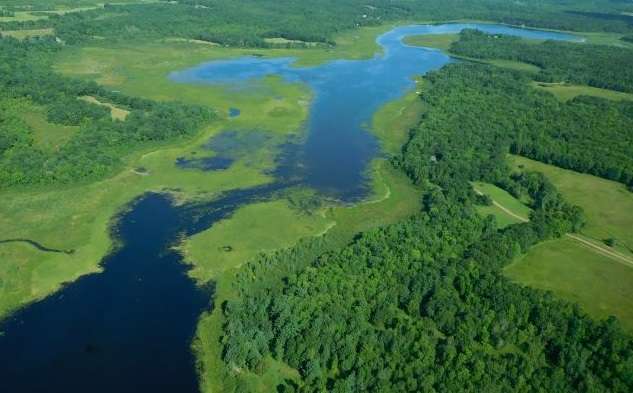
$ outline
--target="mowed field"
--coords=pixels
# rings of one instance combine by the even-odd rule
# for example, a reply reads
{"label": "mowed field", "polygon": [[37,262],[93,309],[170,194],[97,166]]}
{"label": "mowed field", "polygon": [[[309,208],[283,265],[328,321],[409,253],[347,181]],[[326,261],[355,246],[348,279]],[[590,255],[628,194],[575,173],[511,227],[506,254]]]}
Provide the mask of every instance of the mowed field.
{"label": "mowed field", "polygon": [[[565,236],[561,239],[542,243],[535,247],[522,258],[516,261],[505,269],[506,275],[514,281],[537,288],[549,290],[566,299],[577,302],[588,313],[598,318],[603,318],[612,315],[617,316],[626,328],[633,331],[633,266],[615,258],[609,257],[583,243]],[[570,202],[583,208],[588,221],[581,234],[597,245],[609,249],[601,240],[611,237],[617,239],[618,245],[613,249],[629,259],[633,260],[631,250],[633,239],[633,194],[620,184],[592,176],[569,171],[521,157],[512,156],[511,161],[516,168],[543,172],[565,197]]]}

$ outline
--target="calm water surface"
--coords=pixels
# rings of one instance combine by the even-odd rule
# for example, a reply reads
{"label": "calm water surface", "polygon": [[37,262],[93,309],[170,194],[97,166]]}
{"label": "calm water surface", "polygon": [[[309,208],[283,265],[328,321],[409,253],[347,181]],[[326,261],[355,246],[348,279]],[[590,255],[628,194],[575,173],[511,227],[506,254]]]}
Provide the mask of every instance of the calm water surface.
{"label": "calm water surface", "polygon": [[[198,391],[190,345],[199,314],[211,304],[212,288],[198,288],[187,276],[180,255],[170,249],[182,235],[189,236],[209,228],[217,221],[227,217],[241,205],[268,198],[276,192],[296,183],[313,187],[325,195],[347,201],[361,199],[367,191],[365,174],[368,162],[379,153],[376,141],[366,130],[373,114],[381,105],[400,96],[415,85],[411,77],[439,68],[452,60],[439,51],[406,46],[400,41],[404,36],[425,33],[452,33],[468,27],[495,33],[510,34],[533,38],[571,40],[576,38],[570,35],[481,24],[451,24],[398,27],[378,38],[385,53],[368,60],[338,60],[314,67],[294,67],[292,58],[264,58],[248,57],[207,63],[170,74],[172,80],[182,83],[246,85],[267,75],[278,75],[288,81],[307,83],[315,93],[310,112],[305,140],[301,144],[289,143],[276,172],[278,181],[270,185],[243,190],[235,190],[210,203],[175,205],[165,195],[149,194],[134,202],[119,218],[114,235],[121,240],[122,245],[103,261],[104,272],[83,277],[54,294],[15,313],[0,325],[0,391],[12,393],[137,392],[168,393],[185,393]],[[224,158],[208,161],[180,161],[184,171],[197,166],[203,169],[221,169],[231,165],[231,151],[236,135],[227,134],[211,142],[210,148],[219,151]],[[235,107],[229,115],[238,116],[240,111]]]}

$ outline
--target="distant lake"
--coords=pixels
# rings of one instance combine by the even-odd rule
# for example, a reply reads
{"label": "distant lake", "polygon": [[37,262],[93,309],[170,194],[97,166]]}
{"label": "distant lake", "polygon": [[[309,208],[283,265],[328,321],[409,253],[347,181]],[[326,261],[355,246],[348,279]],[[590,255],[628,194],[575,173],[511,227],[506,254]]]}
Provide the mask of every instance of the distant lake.
{"label": "distant lake", "polygon": [[[130,205],[117,220],[113,233],[122,244],[102,261],[103,272],[82,277],[50,296],[16,312],[0,324],[0,385],[3,392],[73,393],[77,392],[106,393],[146,392],[159,393],[188,393],[198,391],[193,357],[190,347],[200,313],[210,306],[213,287],[199,288],[189,279],[180,255],[170,247],[177,244],[181,235],[190,236],[210,228],[217,221],[228,217],[240,206],[269,198],[277,191],[296,183],[311,187],[323,194],[344,201],[355,201],[364,197],[368,190],[366,170],[369,162],[380,153],[375,139],[366,128],[375,112],[386,102],[396,99],[414,87],[413,76],[437,69],[453,60],[437,50],[407,46],[401,42],[406,35],[456,33],[465,28],[476,28],[487,32],[542,39],[576,40],[572,35],[483,24],[408,25],[394,29],[377,38],[385,53],[366,60],[338,60],[314,67],[295,67],[293,58],[245,57],[207,63],[171,74],[169,78],[180,83],[245,85],[269,75],[278,75],[290,82],[303,82],[314,90],[304,141],[285,146],[275,171],[277,181],[264,186],[230,191],[212,202],[175,204],[165,195],[147,194]],[[181,170],[221,170],[230,166],[236,149],[250,149],[266,139],[264,133],[243,138],[236,132],[228,132],[209,142],[209,148],[221,156],[214,159],[178,159]],[[233,107],[228,116],[239,116],[239,109]]]}

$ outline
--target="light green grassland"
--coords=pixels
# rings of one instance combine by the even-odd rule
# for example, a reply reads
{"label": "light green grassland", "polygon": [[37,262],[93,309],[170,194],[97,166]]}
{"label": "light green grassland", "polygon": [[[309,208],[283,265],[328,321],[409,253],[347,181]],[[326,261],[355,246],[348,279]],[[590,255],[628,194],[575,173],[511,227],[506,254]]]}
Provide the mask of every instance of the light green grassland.
{"label": "light green grassland", "polygon": [[79,127],[75,126],[66,126],[47,122],[45,108],[31,104],[25,106],[22,114],[25,121],[33,131],[34,145],[39,148],[46,150],[53,151],[58,149],[65,143],[78,131]]}
{"label": "light green grassland", "polygon": [[55,151],[65,143],[78,131],[79,127],[73,126],[66,126],[50,123],[47,120],[46,108],[32,103],[29,99],[8,99],[1,103],[5,108],[10,108],[12,115],[21,118],[32,131],[33,145],[40,149],[48,151]]}
{"label": "light green grassland", "polygon": [[459,40],[459,34],[425,34],[421,35],[408,36],[404,40],[405,43],[412,46],[426,47],[438,49],[445,51],[448,51],[453,43]]}
{"label": "light green grassland", "polygon": [[524,204],[506,191],[492,184],[480,182],[473,182],[473,186],[476,191],[489,196],[493,200],[511,212],[512,214],[498,206],[494,204],[490,206],[477,206],[478,211],[482,216],[493,215],[499,227],[502,228],[512,224],[523,222],[521,218],[525,219],[529,218],[531,210]]}
{"label": "light green grassland", "polygon": [[621,245],[615,248],[622,253],[629,253],[633,248],[633,194],[622,184],[585,174],[563,169],[517,156],[511,156],[512,163],[517,168],[541,172],[552,182],[568,201],[583,208],[588,222],[582,233],[588,237],[600,241],[612,237],[618,240]]}
{"label": "light green grassland", "polygon": [[584,38],[586,43],[598,45],[608,45],[615,46],[632,48],[633,44],[626,42],[622,40],[623,34],[616,33],[598,32],[589,32],[577,33],[571,32],[571,34],[575,34],[579,35]]}
{"label": "light green grassland", "polygon": [[633,275],[633,268],[617,262],[591,250],[576,241],[569,238],[564,238],[556,240],[545,242],[532,248],[529,253],[506,268],[505,273],[510,279],[532,287],[553,291],[557,295],[565,299],[576,302],[587,312],[596,318],[603,318],[613,315],[617,316],[623,326],[629,330],[633,331]]}
{"label": "light green grassland", "polygon": [[125,120],[130,111],[128,111],[108,103],[103,103],[94,97],[90,96],[82,96],[77,98],[100,106],[106,107],[110,109],[112,119],[117,120]]}
{"label": "light green grassland", "polygon": [[[543,243],[530,250],[526,255],[509,266],[505,272],[513,280],[529,286],[549,290],[566,299],[577,302],[589,313],[595,317],[602,318],[611,315],[617,316],[625,327],[633,330],[633,287],[633,267],[608,257],[569,237]],[[588,175],[578,173],[516,156],[510,156],[515,169],[537,171],[544,173],[568,201],[583,208],[588,221],[581,233],[605,247],[599,240],[609,237],[617,238],[619,244],[615,249],[623,255],[631,255],[630,248],[633,243],[633,195],[621,184]]]}
{"label": "light green grassland", "polygon": [[289,247],[301,238],[324,232],[335,223],[321,214],[302,214],[291,208],[285,200],[276,200],[243,206],[231,217],[215,224],[210,229],[187,239],[183,254],[193,267],[190,273],[195,279],[204,282],[214,278],[223,271],[236,268],[246,261],[250,260],[258,253]]}
{"label": "light green grassland", "polygon": [[29,11],[17,11],[13,17],[5,16],[0,16],[0,22],[11,22],[13,21],[17,22],[21,22],[32,21],[41,19],[45,19],[48,17],[45,15],[34,15]]}
{"label": "light green grassland", "polygon": [[423,92],[425,88],[424,79],[418,78],[416,81],[416,86],[415,90],[405,95],[402,99],[393,101],[385,105],[378,111],[374,117],[372,127],[380,142],[382,150],[393,155],[400,153],[401,148],[408,138],[410,129],[415,126],[421,117],[424,108],[422,101],[419,97],[419,93]]}
{"label": "light green grassland", "polygon": [[613,100],[633,100],[633,94],[598,88],[587,86],[562,83],[554,83],[532,82],[532,86],[536,88],[551,93],[563,103],[581,95],[592,96]]}
{"label": "light green grassland", "polygon": [[5,37],[12,37],[21,40],[34,37],[39,37],[52,35],[54,31],[50,28],[46,28],[44,29],[20,30],[4,31],[0,31],[0,36]]}

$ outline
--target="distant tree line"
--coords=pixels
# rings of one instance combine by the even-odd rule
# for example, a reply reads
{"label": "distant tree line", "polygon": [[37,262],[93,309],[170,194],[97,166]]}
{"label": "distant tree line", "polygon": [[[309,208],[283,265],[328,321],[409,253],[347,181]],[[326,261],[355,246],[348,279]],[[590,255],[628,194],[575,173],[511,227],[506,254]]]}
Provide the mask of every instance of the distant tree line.
{"label": "distant tree line", "polygon": [[460,35],[460,39],[451,45],[450,51],[456,54],[475,58],[490,59],[502,59],[513,60],[532,64],[542,69],[537,76],[538,80],[544,82],[572,82],[602,88],[626,92],[633,92],[633,61],[633,49],[612,46],[558,41],[548,41],[537,44],[521,38],[504,35],[495,35],[487,34],[477,30],[464,30]]}
{"label": "distant tree line", "polygon": [[[307,5],[303,0],[260,1],[256,0],[184,0],[176,2],[167,1],[145,4],[107,4],[102,8],[59,15],[49,14],[49,18],[31,21],[5,23],[1,26],[7,30],[53,28],[58,36],[67,43],[78,43],[98,37],[110,40],[151,39],[162,37],[177,37],[204,40],[230,46],[255,47],[270,47],[265,38],[278,37],[294,40],[327,44],[334,44],[333,37],[337,32],[399,20],[439,20],[470,19],[498,21],[503,23],[569,30],[611,31],[623,33],[633,33],[633,27],[625,20],[604,18],[625,8],[625,5],[602,0],[597,2],[585,0],[570,5],[551,0],[535,3],[510,2],[503,0],[448,0],[444,1],[426,0],[417,1],[403,0],[316,0]],[[577,13],[568,12],[575,10],[589,10],[593,12]]]}

